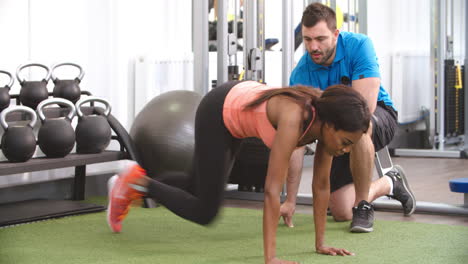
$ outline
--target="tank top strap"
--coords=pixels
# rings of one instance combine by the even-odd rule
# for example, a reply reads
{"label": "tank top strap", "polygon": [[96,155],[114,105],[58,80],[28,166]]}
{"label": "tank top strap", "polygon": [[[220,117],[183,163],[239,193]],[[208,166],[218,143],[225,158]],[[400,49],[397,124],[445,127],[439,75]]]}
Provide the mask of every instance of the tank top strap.
{"label": "tank top strap", "polygon": [[310,129],[315,119],[316,115],[315,107],[313,106],[311,106],[310,111],[310,116],[309,120],[311,121],[307,124],[307,126],[298,141],[301,141]]}

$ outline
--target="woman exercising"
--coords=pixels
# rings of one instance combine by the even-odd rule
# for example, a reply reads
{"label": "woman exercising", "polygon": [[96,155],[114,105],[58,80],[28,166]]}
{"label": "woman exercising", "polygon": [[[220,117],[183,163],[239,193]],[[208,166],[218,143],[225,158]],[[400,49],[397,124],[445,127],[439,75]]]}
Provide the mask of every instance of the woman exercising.
{"label": "woman exercising", "polygon": [[154,199],[176,214],[188,220],[204,225],[209,224],[216,216],[220,208],[226,183],[242,138],[251,137],[258,137],[271,149],[264,191],[263,234],[265,263],[296,263],[276,258],[276,235],[278,220],[280,216],[280,194],[286,179],[290,159],[294,149],[317,140],[314,168],[314,175],[321,175],[313,178],[313,197],[317,252],[332,255],[352,255],[348,250],[324,246],[324,234],[326,218],[326,210],[330,193],[329,175],[332,157],[349,152],[352,145],[358,141],[369,128],[371,115],[365,100],[355,91],[344,85],[331,86],[323,92],[318,89],[302,86],[275,88],[253,81],[232,81],[224,84],[210,91],[200,102],[195,116],[195,144],[193,166],[189,177],[182,171],[179,176],[190,178],[189,191],[168,185],[146,176],[145,170],[136,164],[120,175],[112,177],[109,181],[109,203],[107,221],[113,232],[121,232],[122,222],[127,214],[132,201],[146,196]]}

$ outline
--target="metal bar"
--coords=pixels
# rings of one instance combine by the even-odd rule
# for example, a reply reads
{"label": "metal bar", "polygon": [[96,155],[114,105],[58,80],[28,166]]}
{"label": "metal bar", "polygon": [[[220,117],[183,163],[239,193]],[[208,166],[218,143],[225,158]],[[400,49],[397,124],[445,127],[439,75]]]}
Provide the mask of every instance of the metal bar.
{"label": "metal bar", "polygon": [[393,153],[397,156],[424,157],[433,157],[452,158],[460,158],[460,151],[441,150],[433,149],[395,149]]}
{"label": "metal bar", "polygon": [[[468,208],[461,205],[460,206],[447,204],[443,203],[438,203],[426,202],[422,201],[416,203],[416,208],[415,213],[426,213],[447,215],[468,215]],[[402,207],[400,202],[393,200],[388,200],[388,198],[380,198],[372,202],[376,210],[384,210],[401,211]]]}
{"label": "metal bar", "polygon": [[203,95],[207,93],[210,87],[209,82],[209,77],[208,40],[208,0],[192,0],[192,38],[194,58],[194,91],[199,93]]}
{"label": "metal bar", "polygon": [[46,170],[53,169],[70,167],[77,166],[120,160],[128,158],[127,153],[118,151],[103,151],[105,152],[94,154],[78,154],[72,153],[63,158],[49,158],[43,157],[33,158],[25,162],[19,163],[14,163],[6,161],[0,162],[0,176],[4,175],[8,175],[29,172]]}
{"label": "metal bar", "polygon": [[452,1],[450,0],[446,0],[446,10],[445,14],[446,20],[445,30],[446,30],[445,40],[446,44],[445,59],[454,59],[453,38],[454,38],[453,33],[453,22]]}
{"label": "metal bar", "polygon": [[465,19],[464,24],[463,22],[465,29],[465,48],[464,52],[465,56],[464,69],[464,88],[463,86],[465,96],[464,105],[464,129],[465,133],[464,138],[464,152],[465,158],[468,158],[468,25],[467,27],[468,19],[468,3],[464,2],[465,10],[465,16],[464,14]]}
{"label": "metal bar", "polygon": [[436,67],[437,71],[436,76],[437,94],[438,108],[437,112],[438,116],[438,123],[439,150],[443,150],[445,142],[445,126],[444,122],[445,108],[445,104],[444,100],[445,96],[445,84],[444,86],[445,75],[444,70],[446,54],[446,20],[447,22],[446,13],[446,0],[438,0],[439,6],[437,11],[438,13],[438,18],[436,21],[436,29],[438,30],[437,39],[436,57],[437,57]]}
{"label": "metal bar", "polygon": [[73,187],[73,192],[72,199],[75,200],[84,200],[85,196],[85,192],[86,174],[86,165],[82,165],[80,166],[76,166],[75,169],[75,173]]}
{"label": "metal bar", "polygon": [[284,0],[282,3],[283,28],[282,29],[282,86],[289,86],[289,77],[291,72],[293,68],[293,58],[294,52],[293,48],[294,44],[293,16],[293,0]]}
{"label": "metal bar", "polygon": [[[423,213],[443,215],[468,215],[468,208],[465,203],[465,205],[454,205],[442,203],[438,203],[428,202],[421,201],[416,203],[415,213]],[[242,192],[229,189],[225,191],[225,198],[230,199],[248,200],[255,201],[263,201],[264,195],[263,193],[249,192]],[[384,197],[380,197],[372,203],[377,211],[381,210],[386,211],[386,210],[395,211],[402,211],[403,209],[400,202]],[[313,205],[313,196],[310,194],[298,194],[296,204],[307,205]],[[287,196],[281,194],[280,199],[283,202]]]}
{"label": "metal bar", "polygon": [[257,6],[257,35],[258,39],[257,41],[257,45],[261,53],[261,69],[257,70],[258,80],[262,82],[265,82],[265,13],[264,15],[265,7],[265,0],[256,0],[258,1]]}
{"label": "metal bar", "polygon": [[336,11],[336,0],[330,0],[330,8]]}
{"label": "metal bar", "polygon": [[312,194],[307,194],[299,193],[297,196],[296,200],[296,204],[305,205],[313,205],[313,198]]}
{"label": "metal bar", "polygon": [[367,0],[358,0],[358,32],[367,35],[368,31],[368,27],[367,25],[368,21],[367,8]]}
{"label": "metal bar", "polygon": [[[348,32],[352,32],[351,29],[351,14],[350,1],[352,0],[347,0],[347,12],[346,12],[348,17],[347,21],[346,25],[347,23],[347,30]],[[335,8],[332,9],[336,10]]]}
{"label": "metal bar", "polygon": [[[437,81],[436,72],[437,74],[436,65],[436,60],[437,34],[436,20],[438,19],[437,12],[436,3],[437,5],[438,0],[431,0],[430,3],[430,65],[431,85],[433,96],[431,107],[434,110],[430,112],[430,125],[435,124],[432,126],[430,126],[430,133],[433,143],[433,149],[436,149],[437,133],[438,124],[437,123],[437,115],[438,117],[437,110],[438,106],[437,105],[437,88],[436,79]],[[432,127],[435,129],[432,131]]]}
{"label": "metal bar", "polygon": [[235,37],[236,41],[236,52],[233,56],[234,60],[233,65],[237,65],[237,53],[238,35],[238,24],[240,13],[239,15],[240,6],[239,8],[240,3],[239,0],[233,0],[234,2],[234,14],[233,29],[233,33]]}
{"label": "metal bar", "polygon": [[454,1],[452,0],[447,0],[446,14],[447,22],[448,22],[446,26],[447,34],[446,38],[447,44],[447,58],[452,59],[454,58],[454,54],[455,54],[453,41],[454,37]]}
{"label": "metal bar", "polygon": [[226,82],[228,79],[228,74],[227,70],[228,62],[228,50],[227,52],[228,47],[227,40],[228,36],[227,13],[227,0],[217,0],[217,6],[218,10],[217,12],[218,16],[217,19],[217,84],[219,85]]}
{"label": "metal bar", "polygon": [[253,71],[252,73],[250,62],[251,62],[250,57],[251,50],[257,47],[257,25],[256,20],[257,1],[244,1],[244,11],[243,32],[243,36],[244,46],[243,50],[244,56],[244,68],[245,70],[244,79],[249,80],[256,80],[256,76],[253,76]]}

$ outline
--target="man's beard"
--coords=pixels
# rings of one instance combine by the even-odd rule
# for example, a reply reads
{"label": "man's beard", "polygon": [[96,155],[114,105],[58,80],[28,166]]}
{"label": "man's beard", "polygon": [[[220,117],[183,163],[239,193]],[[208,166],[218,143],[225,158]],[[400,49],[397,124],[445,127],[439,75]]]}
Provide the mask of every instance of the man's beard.
{"label": "man's beard", "polygon": [[317,61],[314,60],[313,55],[313,54],[317,54],[316,52],[309,52],[310,57],[311,57],[314,62],[315,63],[320,65],[324,65],[330,58],[333,54],[335,50],[336,46],[335,44],[335,46],[327,50],[326,51],[325,53],[321,52],[319,54],[323,54],[323,56],[321,60],[317,62]]}

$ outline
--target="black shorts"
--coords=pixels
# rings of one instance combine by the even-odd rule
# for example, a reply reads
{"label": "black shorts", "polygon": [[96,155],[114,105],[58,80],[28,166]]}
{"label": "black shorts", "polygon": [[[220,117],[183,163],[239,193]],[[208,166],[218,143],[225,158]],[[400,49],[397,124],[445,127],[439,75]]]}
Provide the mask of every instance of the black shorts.
{"label": "black shorts", "polygon": [[[379,101],[371,120],[373,126],[372,139],[374,146],[376,152],[389,144],[393,138],[398,125],[397,120],[397,112],[390,106],[385,105],[382,101]],[[353,182],[349,161],[349,153],[335,158],[334,157],[330,174],[330,178],[331,192],[333,192],[344,186]]]}

